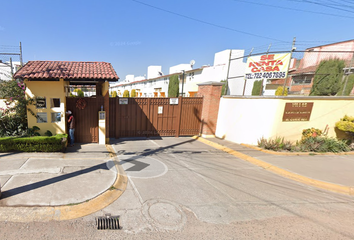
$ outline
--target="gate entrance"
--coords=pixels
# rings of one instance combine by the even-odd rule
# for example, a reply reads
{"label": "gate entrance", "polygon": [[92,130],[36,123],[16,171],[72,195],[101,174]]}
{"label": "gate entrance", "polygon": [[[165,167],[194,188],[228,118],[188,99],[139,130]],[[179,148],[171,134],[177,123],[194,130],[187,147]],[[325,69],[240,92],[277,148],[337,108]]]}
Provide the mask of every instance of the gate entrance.
{"label": "gate entrance", "polygon": [[[75,118],[75,133],[74,131],[75,142],[86,143],[98,143],[98,113],[104,104],[104,96],[98,96],[94,97],[86,97],[82,98],[72,97],[66,97],[66,109],[72,111]],[[80,99],[84,99],[86,102],[86,108],[82,109],[77,108],[77,101]]]}
{"label": "gate entrance", "polygon": [[203,98],[199,97],[189,98],[184,98],[181,97],[172,99],[170,98],[110,98],[110,113],[109,117],[110,129],[109,135],[116,138],[127,137],[139,137],[162,136],[181,136],[196,135],[200,133],[201,125],[201,118]]}

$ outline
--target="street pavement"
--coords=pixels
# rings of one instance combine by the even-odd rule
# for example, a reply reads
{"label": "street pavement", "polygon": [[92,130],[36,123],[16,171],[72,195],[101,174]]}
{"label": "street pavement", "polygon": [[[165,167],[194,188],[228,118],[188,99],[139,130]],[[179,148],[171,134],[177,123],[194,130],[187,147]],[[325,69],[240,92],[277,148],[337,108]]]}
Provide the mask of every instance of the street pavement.
{"label": "street pavement", "polygon": [[[344,188],[347,195],[351,195],[354,181],[354,155],[316,154],[296,155],[275,155],[246,146],[215,138],[197,138],[183,137],[177,138],[168,137],[152,139],[112,139],[110,145],[88,144],[77,144],[63,153],[0,153],[0,179],[2,195],[0,199],[0,220],[25,222],[30,221],[67,220],[91,215],[98,217],[109,213],[121,215],[127,231],[139,232],[143,229],[150,228],[169,230],[179,230],[185,225],[187,220],[185,208],[190,210],[202,221],[212,223],[230,223],[242,218],[246,220],[252,218],[261,219],[267,215],[278,215],[276,211],[247,216],[240,211],[248,212],[247,208],[237,208],[227,203],[227,199],[234,199],[235,182],[242,185],[243,181],[257,185],[252,201],[268,202],[271,194],[265,193],[261,197],[257,196],[261,183],[273,180],[288,188],[303,188],[306,196],[312,195],[306,192],[314,187],[317,182],[330,184],[329,191]],[[238,193],[237,198],[248,202],[251,194],[246,194],[247,187],[237,186]],[[291,174],[302,176],[298,184]],[[129,209],[137,214],[125,215]],[[317,185],[326,191],[326,184]],[[261,174],[253,178],[251,173]],[[269,172],[267,168],[279,170]],[[223,195],[212,193],[220,191]],[[258,160],[267,165],[258,164]],[[230,164],[230,161],[238,165]],[[209,185],[203,185],[206,181]]]}

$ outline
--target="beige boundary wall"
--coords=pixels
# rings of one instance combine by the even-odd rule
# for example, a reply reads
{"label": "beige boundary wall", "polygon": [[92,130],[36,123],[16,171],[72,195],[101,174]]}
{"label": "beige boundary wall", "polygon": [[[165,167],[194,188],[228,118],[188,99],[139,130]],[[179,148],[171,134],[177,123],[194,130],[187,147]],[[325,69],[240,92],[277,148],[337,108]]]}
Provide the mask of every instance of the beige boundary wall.
{"label": "beige boundary wall", "polygon": [[[263,137],[269,139],[269,138],[282,137],[287,140],[294,141],[301,139],[302,130],[313,127],[323,131],[328,124],[329,129],[328,132],[328,137],[337,137],[335,129],[335,123],[346,114],[350,116],[354,116],[354,97],[271,97],[267,96],[261,97],[225,96],[220,99],[220,105],[215,136],[221,138],[237,143],[243,143],[257,145],[257,140]],[[313,101],[313,106],[311,115],[309,121],[290,121],[288,122],[282,121],[286,103],[308,103]]]}

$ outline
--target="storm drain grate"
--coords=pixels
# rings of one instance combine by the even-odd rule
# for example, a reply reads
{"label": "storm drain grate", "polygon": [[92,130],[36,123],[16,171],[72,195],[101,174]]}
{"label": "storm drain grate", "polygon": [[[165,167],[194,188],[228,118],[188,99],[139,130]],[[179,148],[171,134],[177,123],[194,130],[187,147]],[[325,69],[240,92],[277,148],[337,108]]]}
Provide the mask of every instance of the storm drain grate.
{"label": "storm drain grate", "polygon": [[96,220],[96,225],[98,230],[116,230],[120,229],[119,220],[119,216],[112,216],[109,214],[107,214],[103,217],[97,217]]}

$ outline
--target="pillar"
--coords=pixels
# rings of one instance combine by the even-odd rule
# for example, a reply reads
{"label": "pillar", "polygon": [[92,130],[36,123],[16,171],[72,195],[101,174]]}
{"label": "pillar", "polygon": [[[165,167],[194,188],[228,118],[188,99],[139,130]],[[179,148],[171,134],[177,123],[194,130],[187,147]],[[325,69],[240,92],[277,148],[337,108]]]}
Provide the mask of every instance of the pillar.
{"label": "pillar", "polygon": [[206,82],[204,83],[198,84],[198,97],[203,96],[203,103],[202,114],[201,121],[202,119],[201,135],[204,137],[214,137],[215,135],[217,123],[218,114],[222,87],[224,83],[218,82]]}

